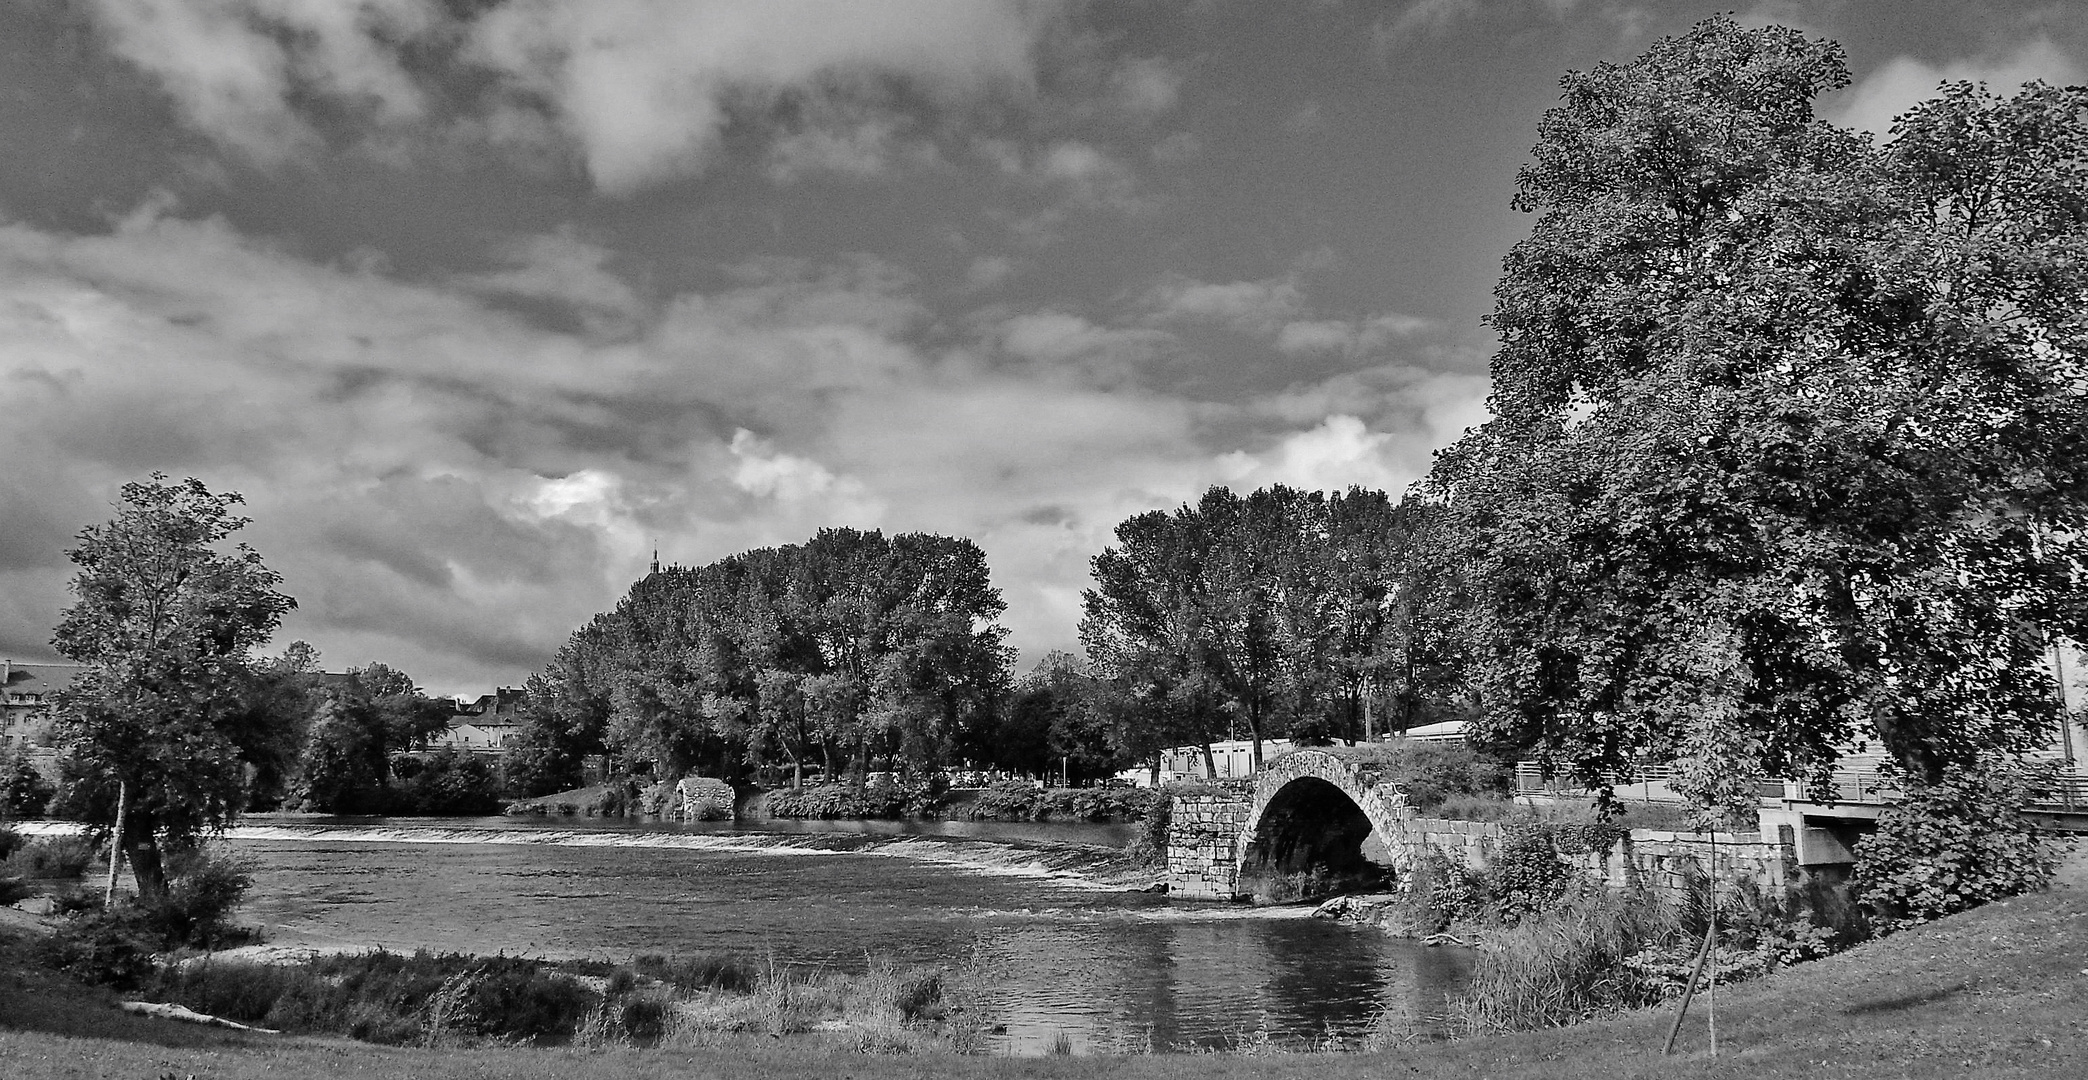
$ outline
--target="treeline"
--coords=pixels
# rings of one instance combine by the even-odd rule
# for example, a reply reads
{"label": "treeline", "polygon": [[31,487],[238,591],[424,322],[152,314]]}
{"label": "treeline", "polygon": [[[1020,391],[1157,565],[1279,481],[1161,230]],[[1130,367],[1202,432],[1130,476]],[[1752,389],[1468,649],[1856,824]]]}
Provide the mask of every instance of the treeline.
{"label": "treeline", "polygon": [[1367,489],[1331,495],[1278,486],[1243,496],[1215,487],[1194,506],[1140,515],[1118,526],[1119,545],[1097,555],[1081,631],[1088,659],[1055,652],[1017,681],[996,618],[1004,607],[979,549],[969,539],[829,529],[800,545],[745,552],[702,567],[659,570],[637,583],[621,603],[577,632],[530,684],[520,744],[507,759],[517,789],[540,794],[578,785],[586,757],[606,753],[621,773],[668,777],[697,772],[739,782],[798,785],[810,774],[860,785],[871,772],[913,776],[961,763],[1082,783],[1155,760],[1158,749],[1230,738],[1351,739],[1459,713],[1448,640],[1422,615],[1431,585],[1419,547],[1432,510]]}
{"label": "treeline", "polygon": [[586,756],[605,752],[625,774],[671,777],[697,772],[741,784],[761,772],[798,781],[811,769],[828,778],[851,777],[859,787],[873,770],[920,774],[977,749],[1010,685],[1006,630],[992,621],[1006,608],[979,548],[966,538],[827,528],[805,543],[745,552],[705,566],[659,570],[635,584],[623,601],[576,632],[545,670],[530,679],[520,744],[509,756],[509,775],[525,792],[544,793],[578,785]]}

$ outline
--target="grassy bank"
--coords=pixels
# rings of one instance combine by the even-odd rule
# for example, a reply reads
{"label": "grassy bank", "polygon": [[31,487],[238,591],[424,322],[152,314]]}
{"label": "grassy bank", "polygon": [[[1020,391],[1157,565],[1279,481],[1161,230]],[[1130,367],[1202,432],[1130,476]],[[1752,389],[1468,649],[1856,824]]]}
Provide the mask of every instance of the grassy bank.
{"label": "grassy bank", "polygon": [[937,1053],[887,1056],[844,1032],[779,1040],[762,1033],[720,1034],[710,1043],[648,1049],[416,1048],[374,1046],[333,1038],[250,1035],[158,1021],[116,1012],[106,995],[35,967],[19,930],[0,942],[0,1073],[12,1078],[189,1076],[234,1080],[287,1076],[458,1078],[727,1077],[743,1080],[839,1072],[863,1080],[891,1077],[1218,1077],[1278,1075],[1339,1078],[1396,1076],[1631,1080],[1643,1077],[1851,1078],[1890,1077],[2064,1077],[2088,1072],[2088,891],[2066,888],[1988,906],[1718,993],[1721,1057],[1706,1059],[1703,1012],[1691,1016],[1678,1058],[1662,1059],[1657,1052],[1672,1010],[1648,1010],[1569,1028],[1372,1053],[1269,1057],[1209,1055],[1010,1060]]}

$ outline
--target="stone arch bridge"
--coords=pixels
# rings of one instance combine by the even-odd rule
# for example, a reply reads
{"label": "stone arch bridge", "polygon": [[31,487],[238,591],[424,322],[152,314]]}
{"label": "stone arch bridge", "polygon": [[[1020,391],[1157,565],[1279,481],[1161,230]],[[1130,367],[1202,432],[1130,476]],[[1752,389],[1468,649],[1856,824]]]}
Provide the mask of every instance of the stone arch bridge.
{"label": "stone arch bridge", "polygon": [[1364,884],[1405,875],[1414,851],[1407,824],[1415,817],[1403,790],[1383,775],[1368,753],[1345,747],[1299,748],[1268,763],[1256,776],[1251,800],[1230,794],[1176,798],[1168,845],[1169,890],[1176,895],[1227,898],[1250,894],[1285,877],[1318,873],[1347,883]]}

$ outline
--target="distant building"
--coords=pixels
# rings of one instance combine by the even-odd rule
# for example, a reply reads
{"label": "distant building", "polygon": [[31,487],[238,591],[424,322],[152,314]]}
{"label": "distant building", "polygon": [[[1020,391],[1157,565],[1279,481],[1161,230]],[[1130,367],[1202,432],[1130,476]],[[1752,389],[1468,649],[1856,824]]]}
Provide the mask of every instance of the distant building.
{"label": "distant building", "polygon": [[28,663],[0,659],[0,750],[13,751],[50,748],[55,694],[70,684],[84,667],[72,664]]}
{"label": "distant building", "polygon": [[428,750],[439,750],[447,748],[469,753],[499,754],[519,739],[523,707],[527,699],[526,691],[519,687],[498,687],[494,693],[482,695],[475,700],[457,699],[447,730],[428,739]]}

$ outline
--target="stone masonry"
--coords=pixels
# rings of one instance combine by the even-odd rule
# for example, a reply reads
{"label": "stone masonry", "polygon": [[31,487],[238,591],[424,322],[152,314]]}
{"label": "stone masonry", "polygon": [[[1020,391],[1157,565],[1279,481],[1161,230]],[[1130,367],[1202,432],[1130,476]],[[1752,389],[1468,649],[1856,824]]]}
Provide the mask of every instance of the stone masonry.
{"label": "stone masonry", "polygon": [[[1373,826],[1364,853],[1401,877],[1421,846],[1433,847],[1473,870],[1489,867],[1506,834],[1502,824],[1415,817],[1403,794],[1364,763],[1351,763],[1331,753],[1303,749],[1276,760],[1258,780],[1255,793],[1178,796],[1173,801],[1167,851],[1169,893],[1183,897],[1231,899],[1240,895],[1241,864],[1266,808],[1285,785],[1306,777],[1335,784],[1362,808]],[[1796,853],[1787,830],[1777,830],[1766,821],[1762,833],[1686,833],[1635,829],[1604,851],[1561,851],[1566,863],[1615,888],[1637,885],[1664,890],[1679,890],[1690,876],[1707,872],[1718,881],[1750,880],[1774,890],[1796,879]]]}
{"label": "stone masonry", "polygon": [[1252,806],[1244,798],[1228,794],[1173,797],[1167,843],[1167,879],[1170,895],[1195,898],[1230,899],[1237,895],[1239,838]]}

